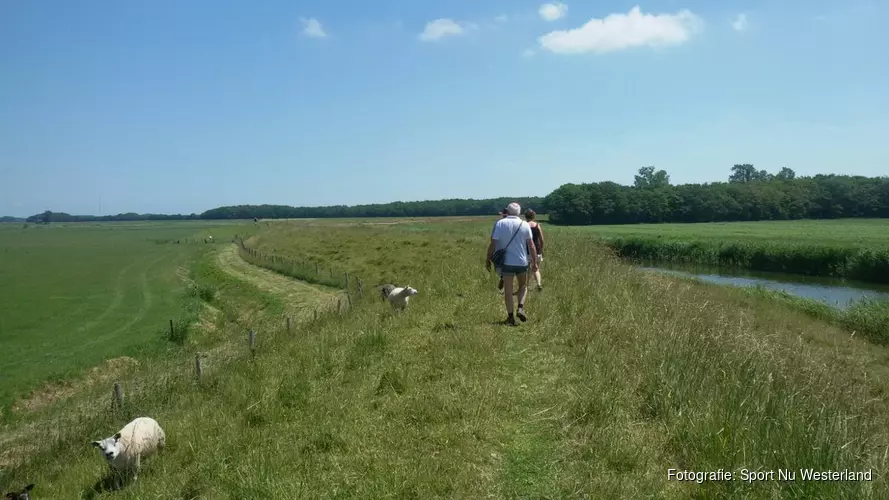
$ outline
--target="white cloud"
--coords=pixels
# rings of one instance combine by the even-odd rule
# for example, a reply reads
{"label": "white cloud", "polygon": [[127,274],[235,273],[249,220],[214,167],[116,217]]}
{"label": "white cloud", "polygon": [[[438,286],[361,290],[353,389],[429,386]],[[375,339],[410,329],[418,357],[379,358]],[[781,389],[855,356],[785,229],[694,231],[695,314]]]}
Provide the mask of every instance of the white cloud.
{"label": "white cloud", "polygon": [[328,36],[321,24],[317,19],[313,18],[305,19],[307,18],[300,18],[300,20],[303,24],[303,28],[302,32],[305,36],[317,38],[323,38]]}
{"label": "white cloud", "polygon": [[496,23],[500,24],[504,23],[508,21],[508,16],[504,14],[498,16],[494,19]]}
{"label": "white cloud", "polygon": [[427,23],[424,30],[419,36],[420,41],[435,41],[448,36],[458,36],[464,34],[464,27],[460,24],[449,18],[440,18]]}
{"label": "white cloud", "polygon": [[546,21],[554,21],[565,16],[567,12],[567,5],[560,3],[552,4],[554,3],[548,3],[540,6],[539,11],[538,11],[541,18]]}
{"label": "white cloud", "polygon": [[555,53],[572,53],[576,54],[591,52],[603,53],[640,46],[660,46],[681,44],[688,40],[703,25],[703,19],[685,9],[673,14],[642,14],[639,7],[635,6],[627,14],[621,13],[611,14],[602,19],[593,18],[582,26],[574,29],[554,31],[537,38],[541,47]]}
{"label": "white cloud", "polygon": [[532,57],[535,55],[535,51],[532,49],[527,49],[522,52],[522,56],[526,58]]}
{"label": "white cloud", "polygon": [[747,18],[746,14],[742,13],[736,16],[732,22],[732,26],[735,31],[743,31],[747,28],[748,24]]}

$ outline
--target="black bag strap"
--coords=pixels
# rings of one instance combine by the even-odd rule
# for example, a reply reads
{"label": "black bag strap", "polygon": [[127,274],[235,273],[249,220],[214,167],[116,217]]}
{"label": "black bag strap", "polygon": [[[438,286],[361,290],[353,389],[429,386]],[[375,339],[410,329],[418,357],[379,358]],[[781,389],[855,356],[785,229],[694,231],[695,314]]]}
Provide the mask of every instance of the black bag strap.
{"label": "black bag strap", "polygon": [[521,229],[521,228],[524,223],[525,222],[520,220],[520,223],[518,227],[513,234],[508,243],[504,246],[504,250],[508,248],[511,243],[514,239],[517,234]]}

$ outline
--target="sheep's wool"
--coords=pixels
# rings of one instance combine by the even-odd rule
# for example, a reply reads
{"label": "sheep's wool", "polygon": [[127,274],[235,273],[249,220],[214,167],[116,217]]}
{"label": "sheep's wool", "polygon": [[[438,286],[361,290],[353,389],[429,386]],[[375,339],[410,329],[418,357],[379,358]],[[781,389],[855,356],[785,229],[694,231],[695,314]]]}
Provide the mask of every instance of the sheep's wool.
{"label": "sheep's wool", "polygon": [[399,309],[405,308],[408,304],[410,296],[416,295],[418,291],[409,286],[405,287],[394,288],[389,294],[387,298],[392,306]]}
{"label": "sheep's wool", "polygon": [[119,431],[120,437],[118,444],[120,452],[110,463],[113,467],[121,470],[126,469],[139,468],[140,458],[150,456],[156,453],[159,448],[163,448],[165,444],[165,433],[158,423],[150,417],[139,417],[129,423]]}

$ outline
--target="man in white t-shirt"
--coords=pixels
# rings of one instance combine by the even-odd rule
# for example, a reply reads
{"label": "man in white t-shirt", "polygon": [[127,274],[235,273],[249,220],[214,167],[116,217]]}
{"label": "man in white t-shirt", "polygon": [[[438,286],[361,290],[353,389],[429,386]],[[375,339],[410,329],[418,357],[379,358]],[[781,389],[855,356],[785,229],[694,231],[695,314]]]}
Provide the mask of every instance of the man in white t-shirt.
{"label": "man in white t-shirt", "polygon": [[527,318],[524,308],[524,303],[527,292],[527,282],[529,266],[533,273],[537,268],[537,259],[528,259],[529,249],[531,255],[536,255],[530,226],[518,216],[521,211],[519,203],[510,203],[507,207],[507,216],[497,221],[494,226],[487,251],[486,270],[491,271],[493,253],[498,250],[506,249],[503,265],[499,270],[504,280],[504,294],[505,304],[508,316],[505,323],[511,325],[516,325],[513,310],[513,276],[518,280],[518,307],[515,313],[523,323]]}

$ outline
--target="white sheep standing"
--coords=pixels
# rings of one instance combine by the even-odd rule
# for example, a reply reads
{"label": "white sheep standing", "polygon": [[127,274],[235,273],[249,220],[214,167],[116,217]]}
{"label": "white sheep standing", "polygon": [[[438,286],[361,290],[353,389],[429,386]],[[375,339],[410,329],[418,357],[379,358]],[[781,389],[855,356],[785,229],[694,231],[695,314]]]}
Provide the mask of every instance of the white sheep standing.
{"label": "white sheep standing", "polygon": [[141,458],[153,455],[165,447],[165,432],[155,420],[149,417],[139,417],[131,421],[118,432],[112,436],[101,440],[94,441],[90,444],[101,449],[106,460],[120,480],[121,473],[128,475],[132,474],[133,481],[136,481],[141,463]]}
{"label": "white sheep standing", "polygon": [[392,289],[389,293],[387,297],[388,300],[393,307],[397,309],[405,309],[408,304],[410,296],[418,295],[418,291],[410,286],[400,287]]}

